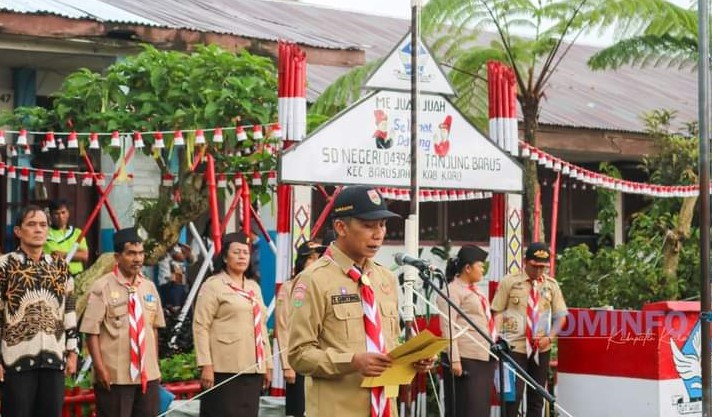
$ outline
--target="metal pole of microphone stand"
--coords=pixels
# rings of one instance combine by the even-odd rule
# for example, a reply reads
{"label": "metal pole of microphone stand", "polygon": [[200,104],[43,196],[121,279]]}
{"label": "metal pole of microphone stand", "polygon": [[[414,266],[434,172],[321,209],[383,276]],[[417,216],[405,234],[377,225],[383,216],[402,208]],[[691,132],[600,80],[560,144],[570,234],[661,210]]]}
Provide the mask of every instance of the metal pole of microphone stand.
{"label": "metal pole of microphone stand", "polygon": [[[445,295],[442,290],[432,283],[430,276],[433,272],[431,269],[420,272],[419,276],[424,281],[424,288],[430,287],[436,293],[454,310],[481,336],[490,344],[490,351],[496,355],[500,360],[500,368],[506,363],[512,368],[522,377],[546,400],[553,406],[556,398],[543,387],[518,364],[514,360],[503,348],[501,344],[496,344],[489,334],[476,325],[472,319],[456,304]],[[500,379],[500,388],[503,388],[502,379]],[[504,371],[500,371],[500,378],[502,375]]]}
{"label": "metal pole of microphone stand", "polygon": [[505,383],[505,373],[504,369],[505,363],[502,359],[500,352],[496,352],[499,362],[498,366],[499,382],[499,390],[500,412],[500,416],[504,417],[506,414]]}
{"label": "metal pole of microphone stand", "polygon": [[[410,208],[409,215],[405,222],[405,247],[407,252],[417,254],[419,245],[419,202],[418,197],[419,193],[418,174],[418,119],[417,115],[418,107],[418,59],[417,52],[419,48],[418,41],[418,32],[420,0],[411,0],[411,35],[410,39],[411,45],[411,78],[410,147],[410,177],[411,181],[410,194]],[[416,280],[417,270],[407,266],[404,270],[404,295],[405,301],[402,307],[402,315],[405,325],[405,339],[408,340],[412,337],[415,317],[415,309],[413,298],[414,284]],[[411,386],[406,386],[404,392],[407,404],[405,416],[410,416],[411,402]]]}

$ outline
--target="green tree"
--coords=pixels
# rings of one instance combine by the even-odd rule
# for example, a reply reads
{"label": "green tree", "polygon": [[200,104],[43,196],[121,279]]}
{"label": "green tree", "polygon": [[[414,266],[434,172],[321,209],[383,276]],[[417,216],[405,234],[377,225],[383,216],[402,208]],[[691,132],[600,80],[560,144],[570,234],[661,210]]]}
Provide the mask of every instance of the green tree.
{"label": "green tree", "polygon": [[[545,95],[549,81],[579,35],[590,28],[580,17],[587,2],[578,0],[551,1],[509,0],[476,1],[470,0],[430,0],[423,10],[423,33],[432,40],[433,49],[438,51],[440,61],[452,68],[450,77],[459,94],[457,105],[474,121],[486,114],[486,72],[486,63],[491,60],[502,61],[514,70],[517,87],[517,98],[522,111],[524,141],[536,147],[542,99]],[[526,159],[524,177],[531,236],[535,227],[534,210],[535,197],[539,189],[537,163]]]}
{"label": "green tree", "polygon": [[[470,121],[482,128],[487,128],[487,118],[486,65],[489,60],[501,60],[514,69],[518,88],[517,97],[523,112],[524,140],[535,147],[540,106],[550,79],[579,35],[607,21],[600,16],[607,16],[606,0],[566,0],[560,1],[500,0],[486,1],[464,0],[430,0],[422,11],[422,32],[434,51],[440,65],[451,68],[449,76],[458,94],[454,102]],[[369,72],[368,68],[361,67],[346,74],[322,94],[310,111],[331,116],[359,96],[359,89]],[[528,223],[533,232],[533,203],[539,187],[536,163],[526,160],[525,165],[525,187],[530,219]],[[531,37],[518,36],[525,29]],[[584,12],[593,25],[580,17]]]}
{"label": "green tree", "polygon": [[[171,51],[160,51],[147,45],[141,53],[109,67],[101,73],[83,69],[69,75],[54,96],[52,109],[20,108],[0,116],[0,124],[39,130],[65,131],[71,129],[82,132],[137,131],[165,131],[273,123],[277,117],[276,71],[272,62],[267,58],[256,56],[244,51],[237,54],[229,53],[214,46],[198,47],[195,52],[188,54]],[[170,158],[179,158],[178,182],[172,187],[160,187],[157,200],[147,201],[136,215],[137,220],[149,233],[147,263],[154,262],[178,241],[180,228],[207,212],[207,188],[201,171],[190,171],[192,159],[199,147],[195,142],[195,133],[188,133],[185,148],[173,146],[173,135],[164,138],[167,148],[163,150],[152,150],[154,138],[147,134],[143,138],[147,145],[142,151],[154,159],[162,174],[169,172]],[[216,158],[216,172],[264,172],[275,168],[275,158],[261,145],[275,141],[271,136],[257,144],[253,139],[238,142],[233,131],[224,131],[224,144],[212,144],[204,149]],[[270,198],[265,177],[261,188],[253,188],[253,198],[266,202]],[[101,137],[101,149],[118,159],[120,150],[109,147],[110,137]],[[80,140],[85,148],[88,144],[88,138],[83,136]],[[173,195],[180,192],[180,201],[175,201]],[[207,134],[209,143],[212,135]]]}
{"label": "green tree", "polygon": [[[557,278],[560,282],[570,304],[577,307],[590,307],[610,305],[620,308],[639,308],[646,302],[694,297],[697,293],[697,283],[700,271],[699,252],[699,229],[693,225],[694,209],[697,197],[654,199],[645,211],[634,216],[628,231],[626,243],[613,247],[602,244],[594,254],[584,245],[567,249],[560,257],[557,269]],[[654,183],[666,185],[694,184],[697,180],[698,141],[692,137],[671,132],[670,124],[674,119],[674,112],[662,110],[644,115],[649,134],[654,138],[656,153],[644,159],[642,166]],[[615,213],[613,199],[602,198],[599,202],[599,210],[603,213]]]}
{"label": "green tree", "polygon": [[587,62],[592,69],[616,69],[626,65],[641,67],[649,66],[694,67],[698,59],[698,46],[697,41],[698,19],[695,5],[686,9],[665,0],[615,0],[610,3],[612,14],[595,16],[595,11],[585,13],[581,18],[597,21],[605,26],[614,28],[619,40],[616,43],[595,53]]}

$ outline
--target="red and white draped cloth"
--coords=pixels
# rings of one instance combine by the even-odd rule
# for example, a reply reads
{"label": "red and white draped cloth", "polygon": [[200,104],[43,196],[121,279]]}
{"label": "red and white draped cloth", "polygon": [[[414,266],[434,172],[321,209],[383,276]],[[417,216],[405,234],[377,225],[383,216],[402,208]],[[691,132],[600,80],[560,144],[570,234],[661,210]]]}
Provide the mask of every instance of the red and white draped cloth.
{"label": "red and white draped cloth", "polygon": [[539,316],[539,302],[540,296],[539,292],[540,280],[529,280],[531,287],[528,299],[526,313],[526,353],[528,358],[534,357],[535,362],[539,364],[538,348],[538,344],[535,339],[538,328]]}
{"label": "red and white draped cloth", "polygon": [[[306,55],[298,45],[285,42],[279,42],[278,49],[278,119],[284,138],[284,149],[291,147],[294,142],[302,140],[306,134]],[[278,202],[276,240],[277,254],[275,284],[275,296],[279,294],[280,286],[291,278],[294,249],[291,231],[293,205],[292,186],[280,183],[277,188],[277,198]],[[274,362],[270,394],[274,396],[285,396],[285,384],[279,352],[288,346],[280,346],[279,334],[275,334],[273,349],[273,358]]]}
{"label": "red and white draped cloth", "polygon": [[255,352],[258,369],[262,370],[264,362],[264,350],[262,328],[262,308],[253,290],[247,291],[229,282],[228,286],[239,295],[245,298],[251,303],[253,310],[253,321],[255,345]]}
{"label": "red and white draped cloth", "polygon": [[479,290],[475,284],[471,284],[467,287],[476,294],[480,301],[481,307],[485,315],[487,322],[488,330],[491,338],[496,342],[497,334],[494,318],[491,312],[490,304],[485,295]]}
{"label": "red and white draped cloth", "polygon": [[[372,353],[387,353],[383,334],[378,306],[372,286],[369,278],[370,270],[365,274],[358,266],[352,265],[347,274],[354,282],[359,283],[360,292],[364,314],[364,325],[366,336],[367,352]],[[373,387],[370,394],[371,400],[371,417],[390,417],[390,401],[386,396],[385,387]],[[330,248],[326,250],[324,256],[335,262],[332,257]]]}
{"label": "red and white draped cloth", "polygon": [[[518,152],[518,122],[517,117],[516,78],[512,69],[500,62],[492,61],[487,63],[489,125],[489,138],[503,150],[517,156]],[[491,200],[489,259],[489,267],[486,278],[490,281],[489,290],[491,299],[496,290],[498,281],[506,274],[505,227],[506,207],[504,194],[494,194]]]}
{"label": "red and white draped cloth", "polygon": [[[135,381],[140,378],[142,392],[146,393],[148,379],[145,362],[146,346],[146,334],[145,323],[141,303],[138,294],[138,289],[141,283],[141,276],[137,276],[134,280],[133,284],[126,282],[122,282],[127,288],[128,294],[129,326],[129,336],[131,352],[129,373],[132,380]],[[122,281],[122,277],[118,269],[118,265],[114,265],[113,272],[117,279]]]}

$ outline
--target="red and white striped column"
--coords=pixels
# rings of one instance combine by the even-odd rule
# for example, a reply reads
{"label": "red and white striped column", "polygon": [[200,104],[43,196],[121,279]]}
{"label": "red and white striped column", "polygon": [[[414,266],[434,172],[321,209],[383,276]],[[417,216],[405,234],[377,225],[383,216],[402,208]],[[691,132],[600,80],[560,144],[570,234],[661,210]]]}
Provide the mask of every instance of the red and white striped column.
{"label": "red and white striped column", "polygon": [[504,150],[515,156],[518,156],[518,131],[516,85],[516,78],[512,69],[500,62],[495,61],[491,61],[487,63],[488,75],[489,119],[489,132],[490,138]]}
{"label": "red and white striped column", "polygon": [[[506,275],[518,270],[521,259],[521,223],[517,216],[521,219],[521,195],[496,193],[491,198],[489,265],[487,273],[489,296],[491,301],[500,280]],[[488,72],[489,136],[500,148],[514,156],[519,156],[516,85],[515,73],[510,68],[500,62],[490,61],[487,65]],[[492,415],[500,415],[498,396],[494,396]]]}
{"label": "red and white striped column", "polygon": [[[289,148],[295,142],[304,139],[306,132],[306,55],[297,45],[280,41],[278,48],[278,120],[284,136],[284,149]],[[279,292],[281,285],[291,278],[294,248],[291,231],[291,227],[293,215],[293,190],[291,186],[280,183],[277,188],[277,234],[276,239],[277,253],[276,257],[275,298]],[[280,358],[277,352],[288,347],[279,345],[279,336],[276,332],[273,344],[274,360],[273,374],[270,392],[271,396],[285,396],[285,385]]]}
{"label": "red and white striped column", "polygon": [[[491,61],[487,63],[488,73],[489,125],[490,138],[504,150],[514,155],[518,155],[516,88],[514,73],[508,66],[496,61]],[[506,274],[505,247],[505,224],[507,217],[505,194],[494,194],[491,201],[489,264],[487,278],[490,282],[490,292],[492,293],[496,287],[496,282]]]}

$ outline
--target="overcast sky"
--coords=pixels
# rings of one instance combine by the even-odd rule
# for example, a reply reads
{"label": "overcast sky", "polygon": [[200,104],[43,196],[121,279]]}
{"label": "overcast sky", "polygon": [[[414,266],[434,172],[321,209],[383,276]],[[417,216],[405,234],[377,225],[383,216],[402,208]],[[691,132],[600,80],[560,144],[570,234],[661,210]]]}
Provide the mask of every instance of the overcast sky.
{"label": "overcast sky", "polygon": [[[336,8],[394,17],[409,18],[411,7],[411,0],[359,0],[355,1],[351,0],[298,0],[307,3],[311,3]],[[583,36],[579,39],[580,43],[603,46],[613,42],[613,34],[601,36],[594,34],[593,35]],[[692,0],[668,0],[683,7],[689,7]]]}

